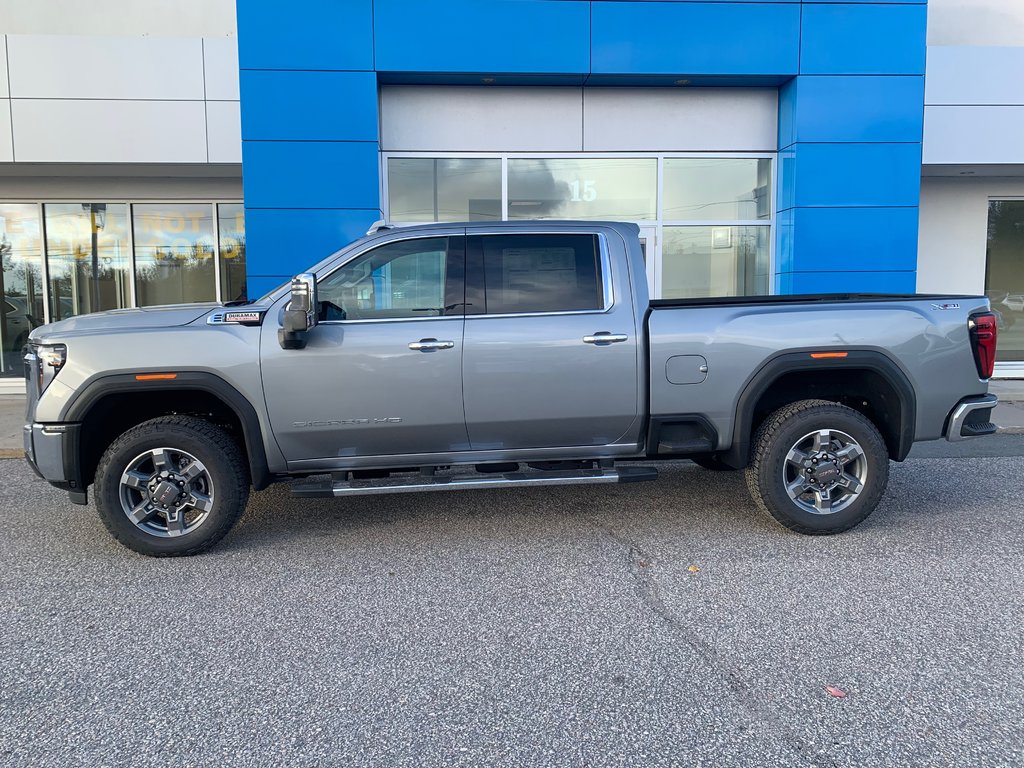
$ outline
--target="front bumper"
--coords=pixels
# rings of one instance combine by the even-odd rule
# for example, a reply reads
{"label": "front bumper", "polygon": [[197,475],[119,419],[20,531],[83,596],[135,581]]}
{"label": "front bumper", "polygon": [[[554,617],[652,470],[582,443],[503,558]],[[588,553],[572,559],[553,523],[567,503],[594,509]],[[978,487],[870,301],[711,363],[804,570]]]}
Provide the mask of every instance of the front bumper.
{"label": "front bumper", "polygon": [[81,478],[81,469],[78,462],[81,431],[81,424],[51,424],[29,423],[23,427],[23,440],[26,460],[30,466],[40,477],[56,487],[68,491],[73,502],[81,504],[87,503],[86,490]]}
{"label": "front bumper", "polygon": [[964,398],[949,415],[946,433],[946,439],[951,442],[956,442],[976,437],[994,434],[999,429],[991,420],[991,412],[998,402],[998,398],[992,394]]}

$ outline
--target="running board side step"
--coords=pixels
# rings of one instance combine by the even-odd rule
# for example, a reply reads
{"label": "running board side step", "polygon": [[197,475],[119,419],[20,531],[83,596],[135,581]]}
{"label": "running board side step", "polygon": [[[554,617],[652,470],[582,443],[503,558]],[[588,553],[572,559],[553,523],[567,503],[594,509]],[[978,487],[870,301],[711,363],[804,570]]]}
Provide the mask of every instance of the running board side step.
{"label": "running board side step", "polygon": [[621,467],[617,468],[558,471],[512,472],[499,475],[463,474],[423,474],[400,477],[333,482],[328,480],[313,482],[296,482],[292,484],[292,495],[297,497],[314,498],[446,490],[473,489],[636,482],[656,480],[658,474],[657,469],[652,467]]}

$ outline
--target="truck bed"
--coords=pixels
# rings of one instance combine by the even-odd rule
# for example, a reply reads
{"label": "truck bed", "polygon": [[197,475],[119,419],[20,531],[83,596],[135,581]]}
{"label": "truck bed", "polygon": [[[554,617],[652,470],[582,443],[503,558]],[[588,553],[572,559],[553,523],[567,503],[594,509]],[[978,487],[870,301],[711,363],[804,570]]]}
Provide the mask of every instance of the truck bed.
{"label": "truck bed", "polygon": [[832,293],[830,294],[809,294],[721,297],[657,299],[650,300],[649,307],[655,308],[708,307],[789,304],[824,303],[893,302],[920,300],[941,301],[945,303],[952,301],[968,301],[985,300],[976,295],[921,294],[871,293]]}

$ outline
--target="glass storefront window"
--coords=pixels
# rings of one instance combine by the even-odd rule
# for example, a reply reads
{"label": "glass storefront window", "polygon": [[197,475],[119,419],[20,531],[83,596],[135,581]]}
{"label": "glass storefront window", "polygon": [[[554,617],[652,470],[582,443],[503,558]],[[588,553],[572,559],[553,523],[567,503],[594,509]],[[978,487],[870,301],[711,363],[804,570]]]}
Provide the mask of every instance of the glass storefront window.
{"label": "glass storefront window", "polygon": [[770,182],[770,160],[738,158],[665,158],[663,174],[663,217],[664,221],[711,220],[746,220],[769,219],[771,215]]}
{"label": "glass storefront window", "polygon": [[768,293],[769,273],[769,242],[770,226],[665,226],[664,230],[663,247],[662,294],[663,298],[700,298],[717,296],[764,295]]}
{"label": "glass storefront window", "polygon": [[508,160],[508,219],[575,219],[632,221],[657,219],[657,158],[512,159]]}
{"label": "glass storefront window", "polygon": [[38,204],[4,203],[0,205],[0,299],[0,377],[19,377],[24,375],[22,350],[32,329],[42,324],[44,319],[41,267],[41,251],[42,239]]}
{"label": "glass storefront window", "polygon": [[990,202],[989,209],[986,272],[986,293],[997,316],[998,331],[997,342],[997,360],[1002,362],[1024,361],[1024,200],[998,200]]}
{"label": "glass storefront window", "polygon": [[501,159],[390,158],[387,163],[390,219],[397,222],[431,222],[485,220],[501,219]]}
{"label": "glass storefront window", "polygon": [[130,263],[127,206],[123,204],[91,203],[46,203],[44,209],[46,256],[49,284],[50,321],[61,320],[75,315],[130,306]]}
{"label": "glass storefront window", "polygon": [[218,229],[222,300],[226,302],[247,299],[246,281],[246,251],[244,217],[244,206],[240,203],[218,204]]}
{"label": "glass storefront window", "polygon": [[163,204],[137,204],[132,206],[136,275],[137,303],[141,306],[207,301],[214,301],[216,297],[214,262],[213,205],[209,203],[167,203]]}

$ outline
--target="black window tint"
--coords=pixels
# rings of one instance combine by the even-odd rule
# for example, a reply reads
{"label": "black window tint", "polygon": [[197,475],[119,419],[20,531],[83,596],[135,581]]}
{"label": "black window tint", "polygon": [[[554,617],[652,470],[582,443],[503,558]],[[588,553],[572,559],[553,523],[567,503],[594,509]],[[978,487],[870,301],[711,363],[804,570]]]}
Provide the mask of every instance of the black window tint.
{"label": "black window tint", "polygon": [[582,234],[525,234],[517,235],[486,236],[482,238],[487,314],[591,310],[603,309],[603,296],[597,236]]}

